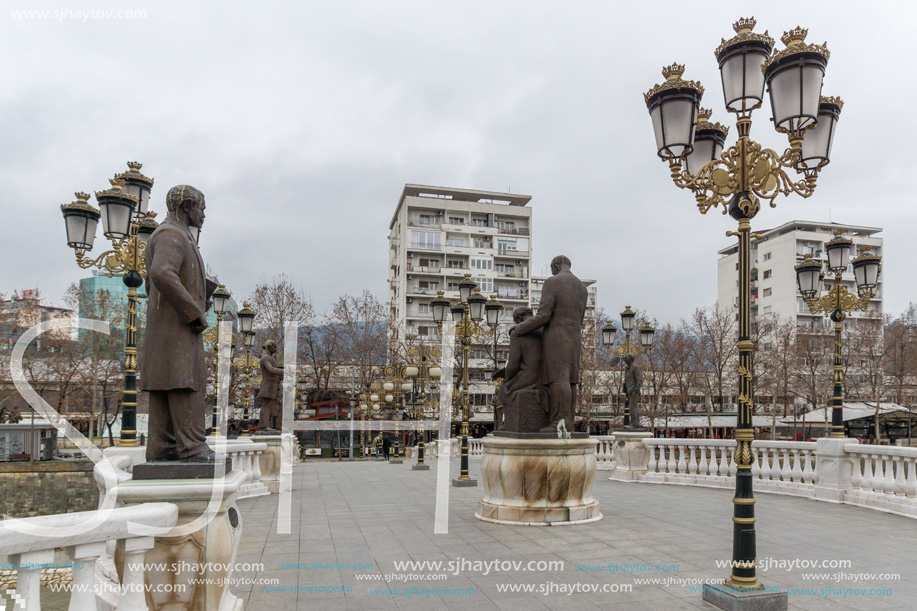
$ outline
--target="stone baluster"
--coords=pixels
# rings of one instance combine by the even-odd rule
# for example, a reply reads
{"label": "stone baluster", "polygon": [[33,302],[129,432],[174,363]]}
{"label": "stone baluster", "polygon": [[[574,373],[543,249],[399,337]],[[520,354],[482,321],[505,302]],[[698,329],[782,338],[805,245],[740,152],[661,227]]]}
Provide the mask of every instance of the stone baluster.
{"label": "stone baluster", "polygon": [[873,456],[871,453],[863,454],[863,479],[862,486],[864,490],[871,492],[874,490],[875,478],[875,461]]}
{"label": "stone baluster", "polygon": [[802,469],[800,452],[791,448],[788,451],[788,458],[791,458],[792,462],[792,469],[790,475],[794,483],[798,483],[802,481]]}
{"label": "stone baluster", "polygon": [[913,457],[909,457],[906,463],[907,469],[906,482],[904,486],[904,493],[907,497],[912,498],[917,497],[917,471],[917,458]]}
{"label": "stone baluster", "polygon": [[657,469],[657,449],[662,452],[662,448],[658,446],[647,444],[649,452],[649,456],[647,466],[647,473],[655,473]]}
{"label": "stone baluster", "polygon": [[884,453],[882,454],[883,472],[884,475],[882,483],[882,490],[885,494],[894,495],[895,481],[894,471],[896,466],[894,457]]}
{"label": "stone baluster", "polygon": [[686,451],[687,469],[686,473],[691,474],[697,473],[696,456],[695,457],[696,446],[690,446],[686,447]]}
{"label": "stone baluster", "polygon": [[259,481],[262,479],[262,475],[260,467],[261,460],[262,450],[257,450],[252,453],[252,481]]}
{"label": "stone baluster", "polygon": [[118,548],[123,553],[123,569],[121,583],[122,588],[118,603],[118,609],[145,611],[148,609],[143,588],[145,581],[144,561],[146,552],[155,547],[155,537],[138,537],[129,539],[122,539],[117,542]]}
{"label": "stone baluster", "polygon": [[802,478],[803,483],[813,483],[816,478],[815,466],[812,457],[812,451],[807,449],[801,450],[803,471]]}
{"label": "stone baluster", "polygon": [[676,465],[675,472],[679,474],[683,474],[687,472],[687,466],[685,456],[687,447],[682,445],[678,445],[673,448],[677,453],[678,457]]}
{"label": "stone baluster", "polygon": [[760,465],[761,461],[761,455],[763,451],[762,449],[754,444],[752,444],[752,465],[751,472],[753,479],[757,480],[759,478],[762,469]]}
{"label": "stone baluster", "polygon": [[772,479],[771,456],[771,448],[760,448],[759,452],[759,464],[758,469],[762,480],[768,481]]}
{"label": "stone baluster", "polygon": [[[55,551],[51,549],[8,555],[8,562],[12,565],[18,567],[16,592],[25,603],[25,611],[41,611],[40,596],[40,583],[41,565],[52,563]],[[13,607],[18,611],[20,607]]]}
{"label": "stone baluster", "polygon": [[852,454],[852,463],[853,467],[851,477],[851,484],[854,489],[859,489],[864,487],[864,474],[861,465],[864,460],[864,456],[857,454]]}
{"label": "stone baluster", "polygon": [[905,496],[905,467],[907,460],[905,457],[896,457],[893,459],[895,464],[894,477],[894,494],[897,496]]}
{"label": "stone baluster", "polygon": [[241,453],[242,465],[242,469],[246,477],[245,482],[253,481],[252,464],[254,452],[246,450]]}
{"label": "stone baluster", "polygon": [[707,477],[708,473],[708,459],[707,457],[708,451],[712,451],[712,447],[708,447],[707,445],[703,445],[699,447],[699,457],[698,474],[702,477]]}
{"label": "stone baluster", "polygon": [[87,609],[92,609],[96,607],[96,593],[93,587],[95,583],[95,567],[97,559],[106,552],[106,542],[102,541],[65,547],[64,551],[73,563],[73,584],[81,588],[74,587],[71,594],[69,611],[81,611]]}

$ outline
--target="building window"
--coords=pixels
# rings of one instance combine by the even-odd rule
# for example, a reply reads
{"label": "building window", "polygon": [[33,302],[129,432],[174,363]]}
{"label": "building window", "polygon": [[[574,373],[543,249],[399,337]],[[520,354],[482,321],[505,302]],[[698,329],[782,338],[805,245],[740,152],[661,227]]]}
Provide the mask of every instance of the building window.
{"label": "building window", "polygon": [[763,279],[768,279],[772,277],[772,270],[765,270],[763,273]]}
{"label": "building window", "polygon": [[483,240],[475,239],[474,242],[474,247],[477,248],[488,248],[490,247],[489,243]]}
{"label": "building window", "polygon": [[424,314],[429,313],[430,304],[423,303],[418,305],[418,312]]}
{"label": "building window", "polygon": [[478,287],[482,293],[491,292],[493,291],[493,279],[489,278],[479,278],[475,280],[477,281]]}
{"label": "building window", "polygon": [[460,269],[464,268],[464,263],[460,261],[452,260],[451,260],[447,262],[447,264],[448,268],[453,269]]}
{"label": "building window", "polygon": [[764,288],[763,293],[763,297],[770,297],[772,293],[772,288],[768,287],[770,288]]}
{"label": "building window", "polygon": [[471,258],[470,263],[471,269],[484,270],[488,270],[492,269],[493,262],[489,259],[485,259]]}
{"label": "building window", "polygon": [[501,254],[505,254],[509,251],[517,251],[517,242],[514,240],[498,240],[498,252]]}
{"label": "building window", "polygon": [[451,238],[447,240],[447,245],[450,246],[464,247],[464,239]]}
{"label": "building window", "polygon": [[449,217],[449,224],[458,225],[464,225],[464,219],[459,217]]}
{"label": "building window", "polygon": [[772,254],[771,252],[767,252],[763,254],[763,259],[764,261],[768,261],[771,260],[772,256]]}
{"label": "building window", "polygon": [[471,224],[472,226],[483,227],[487,227],[487,219],[485,218],[479,218],[473,217],[471,220]]}
{"label": "building window", "polygon": [[437,232],[430,232],[412,231],[412,248],[422,249],[439,250],[440,248],[440,238],[441,234]]}
{"label": "building window", "polygon": [[418,335],[421,336],[425,336],[429,335],[429,327],[425,326],[422,326],[418,327]]}

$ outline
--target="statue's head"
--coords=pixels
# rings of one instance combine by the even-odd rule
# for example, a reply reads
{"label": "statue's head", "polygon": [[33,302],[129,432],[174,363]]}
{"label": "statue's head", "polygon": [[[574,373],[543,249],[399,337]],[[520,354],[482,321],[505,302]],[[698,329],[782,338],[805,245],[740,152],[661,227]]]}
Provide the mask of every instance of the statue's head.
{"label": "statue's head", "polygon": [[559,255],[553,258],[551,263],[551,267],[552,275],[555,275],[561,271],[570,270],[572,266],[570,259],[564,255]]}
{"label": "statue's head", "polygon": [[277,348],[276,345],[276,341],[272,339],[269,339],[263,343],[263,350],[265,350],[272,354],[276,352]]}
{"label": "statue's head", "polygon": [[516,324],[523,322],[529,318],[533,316],[533,310],[526,306],[521,306],[514,309],[513,314],[513,319]]}
{"label": "statue's head", "polygon": [[628,366],[632,364],[635,359],[634,355],[630,354],[628,354],[624,357],[624,361]]}
{"label": "statue's head", "polygon": [[203,193],[194,187],[187,185],[178,185],[169,190],[166,197],[166,204],[169,216],[175,218],[179,218],[186,216],[189,225],[194,227],[201,228],[203,224],[205,216],[204,212],[206,205]]}

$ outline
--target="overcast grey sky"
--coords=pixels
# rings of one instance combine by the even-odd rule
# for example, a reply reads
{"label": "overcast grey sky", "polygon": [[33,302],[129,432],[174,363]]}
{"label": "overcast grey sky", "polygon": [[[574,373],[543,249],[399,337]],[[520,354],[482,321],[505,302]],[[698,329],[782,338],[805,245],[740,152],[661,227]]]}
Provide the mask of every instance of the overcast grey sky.
{"label": "overcast grey sky", "polygon": [[[262,3],[80,0],[76,3],[9,0],[0,14],[0,48],[5,59],[0,99],[0,214],[0,243],[5,264],[0,293],[37,286],[58,303],[68,284],[85,275],[66,246],[59,205],[73,200],[73,190],[101,190],[127,160],[138,160],[156,181],[151,206],[163,216],[165,191],[175,184],[190,183],[206,193],[209,216],[200,240],[204,257],[238,299],[247,296],[259,280],[287,272],[323,309],[340,294],[368,289],[385,298],[388,223],[405,182],[530,194],[534,218],[534,270],[541,270],[558,252],[569,255],[579,276],[598,279],[599,304],[614,313],[632,304],[663,322],[675,321],[716,300],[716,252],[731,242],[724,234],[736,224],[716,211],[700,216],[691,194],[672,185],[667,166],[658,161],[642,93],[661,80],[660,67],[676,60],[687,65],[686,78],[700,79],[707,89],[703,105],[714,109],[714,120],[733,124],[724,111],[714,50],[738,17],[753,15],[775,39],[797,24],[809,28],[809,42],[828,42],[831,54],[823,93],[845,99],[832,158],[812,199],[780,198],[776,209],[764,208],[752,228],[769,228],[797,218],[883,227],[886,311],[898,315],[917,294],[917,270],[907,248],[915,242],[912,101],[915,97],[913,24],[917,7],[908,2],[598,2],[402,1]],[[146,11],[146,18],[28,18],[12,14],[16,10]],[[757,112],[752,137],[781,152],[787,141],[771,129],[769,107]]]}

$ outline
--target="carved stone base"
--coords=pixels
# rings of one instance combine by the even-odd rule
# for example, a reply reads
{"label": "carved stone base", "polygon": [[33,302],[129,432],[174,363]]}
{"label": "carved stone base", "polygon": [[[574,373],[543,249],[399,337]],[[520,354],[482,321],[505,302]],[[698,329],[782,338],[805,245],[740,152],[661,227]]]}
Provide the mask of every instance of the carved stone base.
{"label": "carved stone base", "polygon": [[277,494],[283,491],[292,490],[292,476],[293,454],[295,443],[295,436],[290,433],[276,435],[262,434],[257,437],[258,442],[267,444],[267,449],[260,457],[260,466],[263,482],[272,494]]}
{"label": "carved stone base", "polygon": [[[167,502],[177,504],[179,513],[177,528],[201,518],[212,502],[213,517],[205,524],[200,524],[193,532],[171,536],[157,535],[155,547],[146,553],[145,561],[148,565],[163,564],[175,570],[146,570],[145,583],[153,586],[146,596],[146,603],[150,609],[168,609],[172,611],[244,611],[244,601],[233,595],[228,584],[242,535],[241,515],[234,504],[246,475],[241,470],[234,470],[225,477],[213,479],[126,481],[117,486],[117,499],[127,505],[149,502]],[[172,587],[170,592],[159,592],[155,586],[160,584],[185,585],[181,589]],[[213,580],[209,586],[191,582],[203,579]]]}
{"label": "carved stone base", "polygon": [[639,476],[647,474],[650,448],[643,444],[643,439],[652,438],[654,433],[646,431],[625,431],[615,431],[614,451],[615,461],[615,469],[611,472],[610,480],[629,482],[637,481]]}
{"label": "carved stone base", "polygon": [[599,509],[599,503],[591,496],[596,468],[595,442],[589,439],[518,439],[488,436],[483,439],[483,454],[481,466],[485,495],[480,501],[476,518],[487,522],[532,526],[547,526],[580,524],[599,520],[603,517]]}

